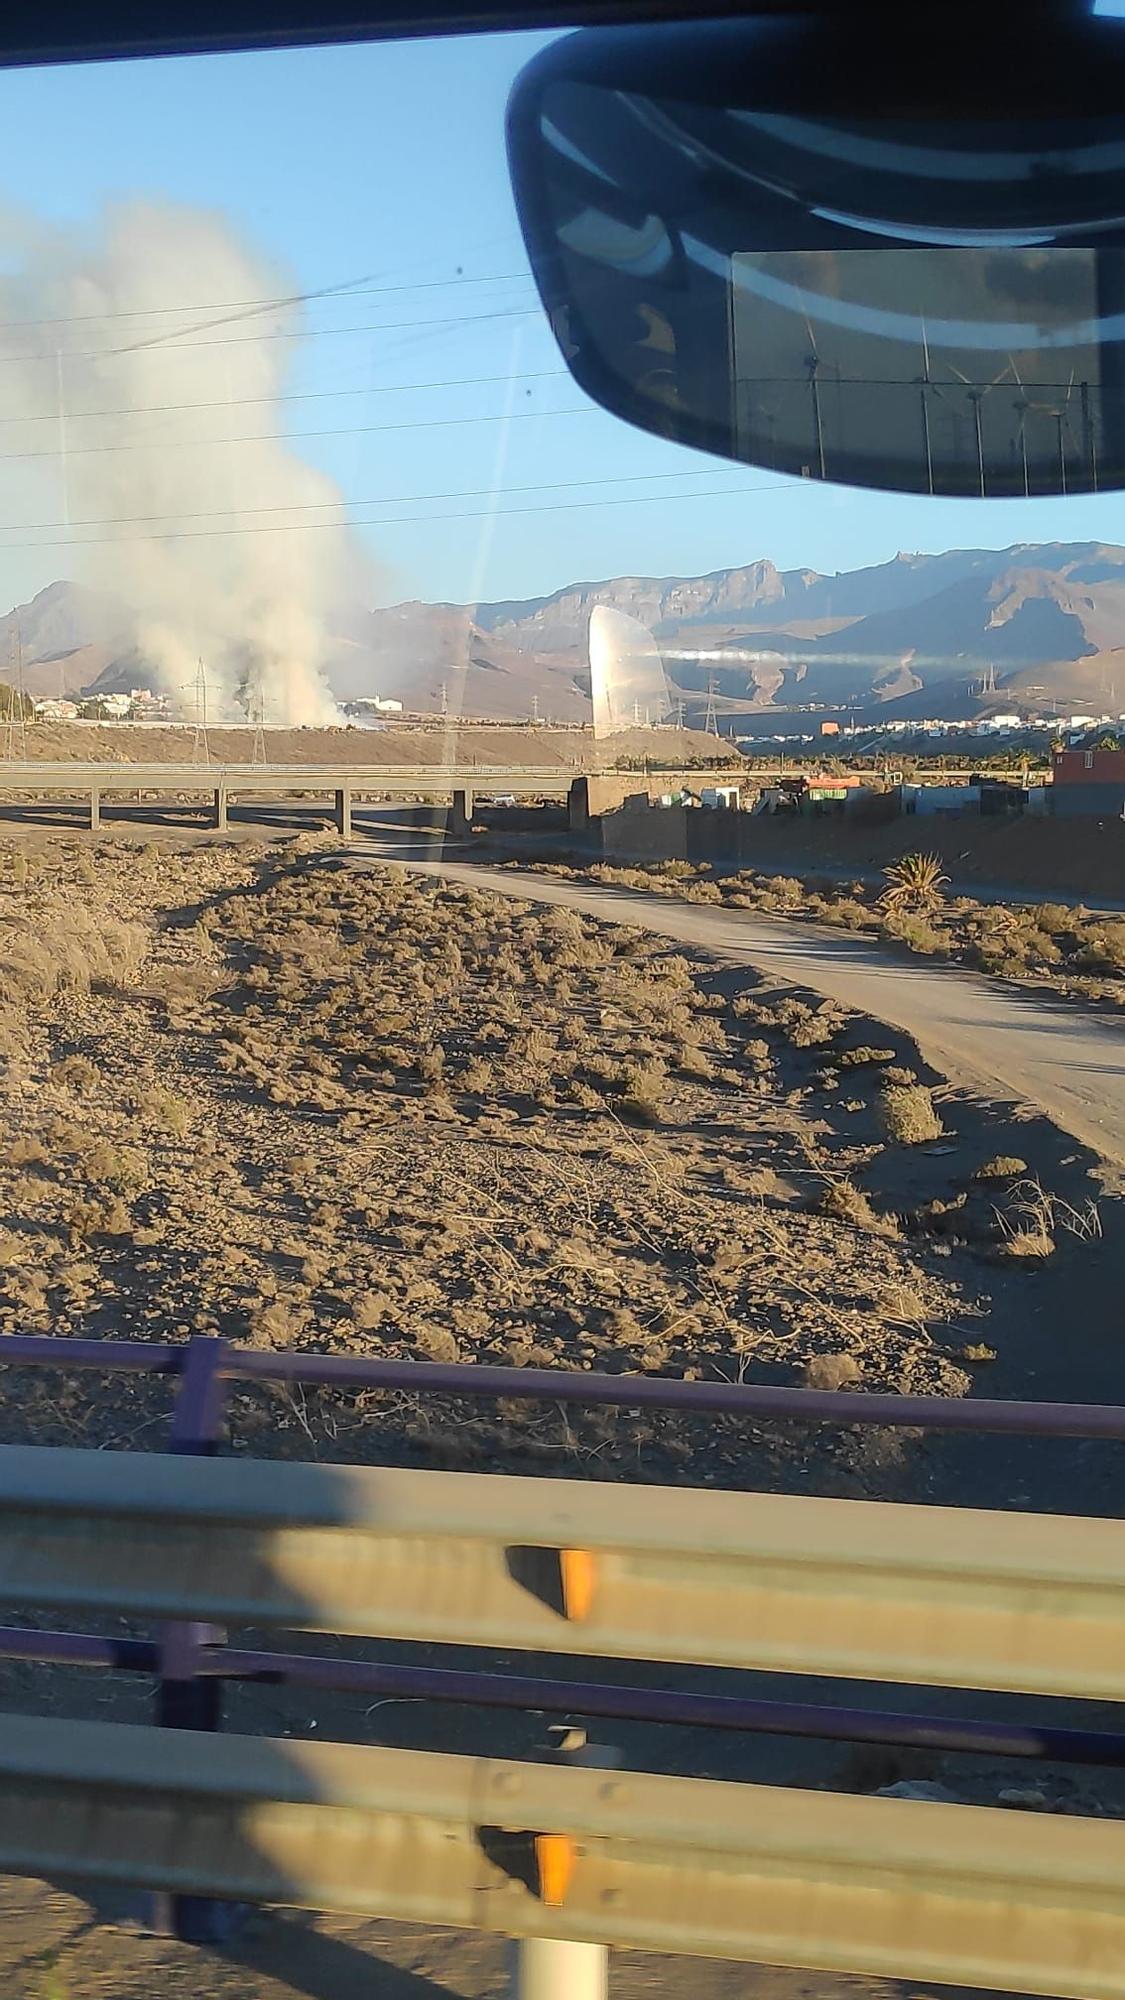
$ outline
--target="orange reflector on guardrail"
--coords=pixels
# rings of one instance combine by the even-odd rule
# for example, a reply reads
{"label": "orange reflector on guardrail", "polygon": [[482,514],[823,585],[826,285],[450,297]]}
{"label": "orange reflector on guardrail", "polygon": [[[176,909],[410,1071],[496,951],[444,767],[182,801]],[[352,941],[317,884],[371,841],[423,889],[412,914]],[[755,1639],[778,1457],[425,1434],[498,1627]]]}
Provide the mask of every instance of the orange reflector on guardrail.
{"label": "orange reflector on guardrail", "polygon": [[550,1833],[536,1835],[532,1838],[535,1869],[535,1890],[541,1902],[548,1907],[559,1908],[563,1903],[575,1869],[576,1853],[574,1841],[567,1834]]}
{"label": "orange reflector on guardrail", "polygon": [[587,1618],[592,1608],[597,1574],[596,1558],[588,1550],[564,1548],[559,1551],[559,1562],[563,1611],[568,1620],[580,1622]]}

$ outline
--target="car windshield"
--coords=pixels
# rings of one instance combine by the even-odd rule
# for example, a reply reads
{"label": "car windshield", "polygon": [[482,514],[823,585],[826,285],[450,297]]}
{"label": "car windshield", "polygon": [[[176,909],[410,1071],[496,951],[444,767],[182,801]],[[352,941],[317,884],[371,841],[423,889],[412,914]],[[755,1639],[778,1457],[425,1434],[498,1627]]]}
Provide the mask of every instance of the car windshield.
{"label": "car windshield", "polygon": [[[1091,1514],[1116,1511],[1107,1447],[938,1436],[914,1398],[1115,1401],[1121,1283],[1116,1174],[1125,1153],[1125,566],[1120,497],[1088,493],[1003,500],[881,494],[729,463],[625,426],[577,388],[532,280],[504,160],[504,107],[515,76],[549,37],[514,33],[0,72],[0,1095],[0,1287],[5,1443],[166,1451],[174,1360],[78,1374],[15,1341],[229,1344],[224,1450],[248,1458]],[[357,1965],[385,1964],[389,1993],[500,1992],[501,1942],[431,1929],[419,1924],[287,1922],[230,1966],[170,1943],[168,1966],[207,1998],[346,1994]],[[625,1761],[681,1774],[995,1801],[1008,1776],[989,1752],[951,1766],[920,1750],[677,1728],[660,1741],[627,1717],[601,1729]],[[228,1695],[232,1730],[531,1757],[554,1710],[243,1682]],[[45,1967],[43,1996],[152,1990],[120,1944],[93,1942],[47,1888],[0,1919],[0,1968]],[[64,1664],[8,1669],[8,1707],[137,1721],[150,1691],[116,1656],[104,1679]],[[716,1946],[714,1961],[622,1959],[614,2000],[656,1991],[720,2000],[742,1988]],[[852,1398],[810,1425],[737,1401],[749,1388]],[[176,1451],[213,1451],[221,1420],[180,1410]],[[863,1422],[854,1397],[904,1399],[905,1418]],[[1067,1811],[1086,1792],[1064,1772],[1040,1799]],[[483,1390],[431,1366],[503,1370]],[[716,1667],[682,1669],[684,1689],[717,1688]],[[367,1659],[406,1657],[368,1627]],[[408,1660],[433,1667],[440,1620]],[[1081,428],[1080,384],[1060,425]]]}

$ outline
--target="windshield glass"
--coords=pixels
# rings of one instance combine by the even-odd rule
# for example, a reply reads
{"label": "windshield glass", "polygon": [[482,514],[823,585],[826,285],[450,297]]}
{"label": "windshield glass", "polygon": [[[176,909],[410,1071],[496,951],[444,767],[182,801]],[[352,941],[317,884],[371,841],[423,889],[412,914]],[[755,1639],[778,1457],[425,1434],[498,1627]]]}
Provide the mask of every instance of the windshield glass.
{"label": "windshield glass", "polygon": [[[0,74],[5,163],[0,239],[0,1333],[73,1343],[225,1341],[238,1350],[223,1418],[177,1419],[176,1449],[421,1469],[1098,1514],[1116,1509],[1106,1447],[937,1436],[915,1397],[1114,1401],[1122,1256],[1111,1224],[1125,1139],[1125,561],[1119,498],[1089,493],[998,501],[874,493],[733,465],[624,426],[577,389],[534,289],[506,176],[503,109],[514,77],[546,38],[514,35],[26,70]],[[546,1711],[241,1684],[227,1695],[232,1729],[502,1755],[538,1754]],[[172,1368],[78,1374],[8,1346],[3,1439],[137,1453],[168,1449]],[[679,1728],[660,1743],[662,1770],[861,1790],[918,1780],[994,1804],[997,1758],[947,1768],[910,1751]],[[68,1714],[143,1719],[148,1681],[43,1668]],[[444,1977],[443,1945],[356,1917],[353,1948],[400,1965],[410,1993]],[[908,1400],[878,1423],[737,1401],[746,1389]],[[323,1925],[288,1947],[300,1993],[332,1992]],[[500,1943],[490,1938],[448,1973],[464,1994],[500,1991]],[[602,1732],[641,1768],[656,1755],[645,1724],[621,1719]],[[600,1380],[598,1405],[519,1379],[543,1370]],[[42,1713],[42,1679],[13,1667],[8,1704]],[[702,2000],[735,1992],[731,1967],[687,1968]],[[344,1380],[295,1379],[291,1356],[332,1357]],[[504,1369],[487,1393],[424,1366]],[[280,1996],[284,1953],[238,1993]],[[650,1990],[640,1960],[621,1965],[620,2000]],[[93,1957],[58,1993],[100,1991]],[[642,1409],[618,1377],[672,1391]],[[662,333],[641,329],[659,380]]]}

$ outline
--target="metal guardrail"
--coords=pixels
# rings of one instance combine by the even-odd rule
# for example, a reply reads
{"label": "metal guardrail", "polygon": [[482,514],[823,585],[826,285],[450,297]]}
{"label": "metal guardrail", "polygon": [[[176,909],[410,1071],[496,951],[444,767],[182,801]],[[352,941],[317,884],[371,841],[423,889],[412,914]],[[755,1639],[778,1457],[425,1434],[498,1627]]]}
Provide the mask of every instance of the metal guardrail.
{"label": "metal guardrail", "polygon": [[[168,1926],[206,1919],[212,1896],[326,1903],[351,1865],[368,1900],[353,1907],[483,1927],[495,1866],[508,1883],[499,1929],[529,1937],[582,1939],[976,1983],[1087,2000],[1125,2000],[1119,1887],[1125,1827],[890,1800],[868,1800],[518,1766],[514,1806],[492,1818],[475,1791],[467,1812],[458,1785],[495,1767],[345,1746],[217,1742],[223,1681],[237,1679],[552,1712],[1108,1764],[1125,1763],[1122,1734],[880,1711],[232,1647],[204,1618],[227,1615],[396,1636],[396,1628],[478,1645],[488,1639],[583,1655],[618,1649],[627,1629],[659,1658],[715,1658],[832,1672],[1121,1695],[1125,1530],[1118,1524],[747,1495],[213,1459],[206,1469],[182,1459],[216,1452],[232,1384],[271,1381],[720,1413],[732,1417],[1123,1439],[1125,1410],[787,1391],[742,1385],[266,1353],[198,1337],[182,1347],[14,1336],[0,1344],[0,1363],[166,1375],[177,1383],[169,1458],[12,1448],[0,1454],[0,1595],[134,1610],[171,1621],[151,1640],[0,1627],[0,1656],[158,1674],[157,1732],[39,1722],[0,1734],[0,1863],[20,1873],[56,1868],[147,1884],[161,1892]],[[642,1817],[589,1826],[575,1781],[624,1785]],[[245,1789],[267,1758],[278,1782],[297,1769],[314,1796]],[[409,1762],[414,1819],[378,1787],[399,1757]],[[695,1850],[686,1793],[673,1793],[685,1784],[706,1818],[735,1831]],[[372,1785],[364,1800],[332,1794],[332,1772]],[[562,1893],[548,1896],[540,1843],[559,1840],[550,1864]],[[442,1888],[440,1872],[455,1851],[472,1860]]]}
{"label": "metal guardrail", "polygon": [[0,1740],[0,1867],[332,1910],[504,1933],[986,1987],[1082,2000],[1121,2000],[1125,1992],[1125,1824],[966,1807],[468,1758],[343,1744],[228,1737],[221,1741],[120,1725],[7,1718]]}
{"label": "metal guardrail", "polygon": [[529,1651],[1125,1701],[1125,1528],[1117,1521],[506,1476],[11,1447],[0,1453],[0,1597],[11,1603]]}
{"label": "metal guardrail", "polygon": [[544,791],[565,794],[578,773],[573,766],[528,767],[497,765],[446,764],[392,765],[264,763],[259,764],[118,762],[105,760],[13,761],[0,759],[0,793],[87,793],[93,786],[103,794],[188,791],[203,794],[220,788],[236,793],[277,791],[323,793],[344,787],[356,793],[498,789],[532,795]]}

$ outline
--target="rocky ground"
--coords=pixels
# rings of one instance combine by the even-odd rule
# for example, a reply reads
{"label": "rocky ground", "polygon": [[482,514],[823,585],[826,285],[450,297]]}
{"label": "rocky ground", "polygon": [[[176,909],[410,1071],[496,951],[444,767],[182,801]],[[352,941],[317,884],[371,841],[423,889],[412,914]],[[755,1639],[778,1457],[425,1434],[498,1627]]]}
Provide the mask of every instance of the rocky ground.
{"label": "rocky ground", "polygon": [[[942,1114],[901,1036],[675,951],[642,933],[382,869],[360,874],[337,861],[329,834],[274,845],[121,848],[75,843],[0,850],[0,1051],[6,1139],[0,1163],[0,1330],[158,1339],[211,1330],[248,1344],[392,1355],[961,1394],[987,1356],[986,1299],[1015,1258],[1045,1255],[1052,1222],[1015,1151],[993,1149],[955,1186],[941,1146]],[[593,1471],[737,1480],[757,1474],[745,1441],[708,1424],[706,1468],[689,1426],[603,1414],[565,1421],[531,1404],[444,1427],[402,1403],[380,1423],[380,1449],[457,1463],[573,1460]],[[929,1186],[906,1212],[863,1188],[896,1151],[928,1161]],[[148,1390],[117,1386],[120,1442]],[[76,1389],[75,1425],[87,1424],[88,1382]],[[274,1408],[270,1430],[309,1420]],[[30,1389],[9,1393],[9,1427]]]}
{"label": "rocky ground", "polygon": [[[255,1346],[963,1395],[998,1351],[1017,1370],[1026,1303],[1044,1273],[1088,1254],[1098,1216],[1069,1182],[1064,1203],[1022,1126],[988,1118],[926,1071],[906,1037],[633,929],[345,860],[330,833],[268,843],[173,837],[145,846],[67,839],[0,845],[0,1331],[163,1339],[209,1330]],[[271,1392],[233,1399],[234,1449],[435,1465],[900,1496],[931,1491],[921,1445],[910,1433],[783,1432],[746,1424],[395,1396]],[[503,1951],[496,1941],[339,1920],[261,1918],[220,1954],[128,1938],[57,1886],[0,1884],[0,1963],[8,1990],[38,2000],[122,2000],[154,1989],[245,2000],[381,1991],[405,2000],[500,1991]],[[543,1721],[245,1687],[228,1693],[228,1728],[529,1755]],[[874,1788],[907,1776],[988,1800],[1022,1776],[993,1762],[965,1776],[906,1756],[794,1745],[674,1731],[657,1747],[621,1729],[625,1761],[701,1773]],[[168,1392],[144,1381],[9,1368],[0,1373],[0,1437],[140,1449],[161,1444]],[[151,1699],[143,1678],[4,1667],[4,1708],[143,1719]],[[742,1993],[746,1972],[628,1956],[615,1965],[615,1993]],[[1096,1811],[1088,1786],[1051,1770],[1040,1804]],[[830,1989],[801,1975],[753,1974],[779,2000]],[[891,2000],[897,1986],[838,1981],[839,2000]]]}

